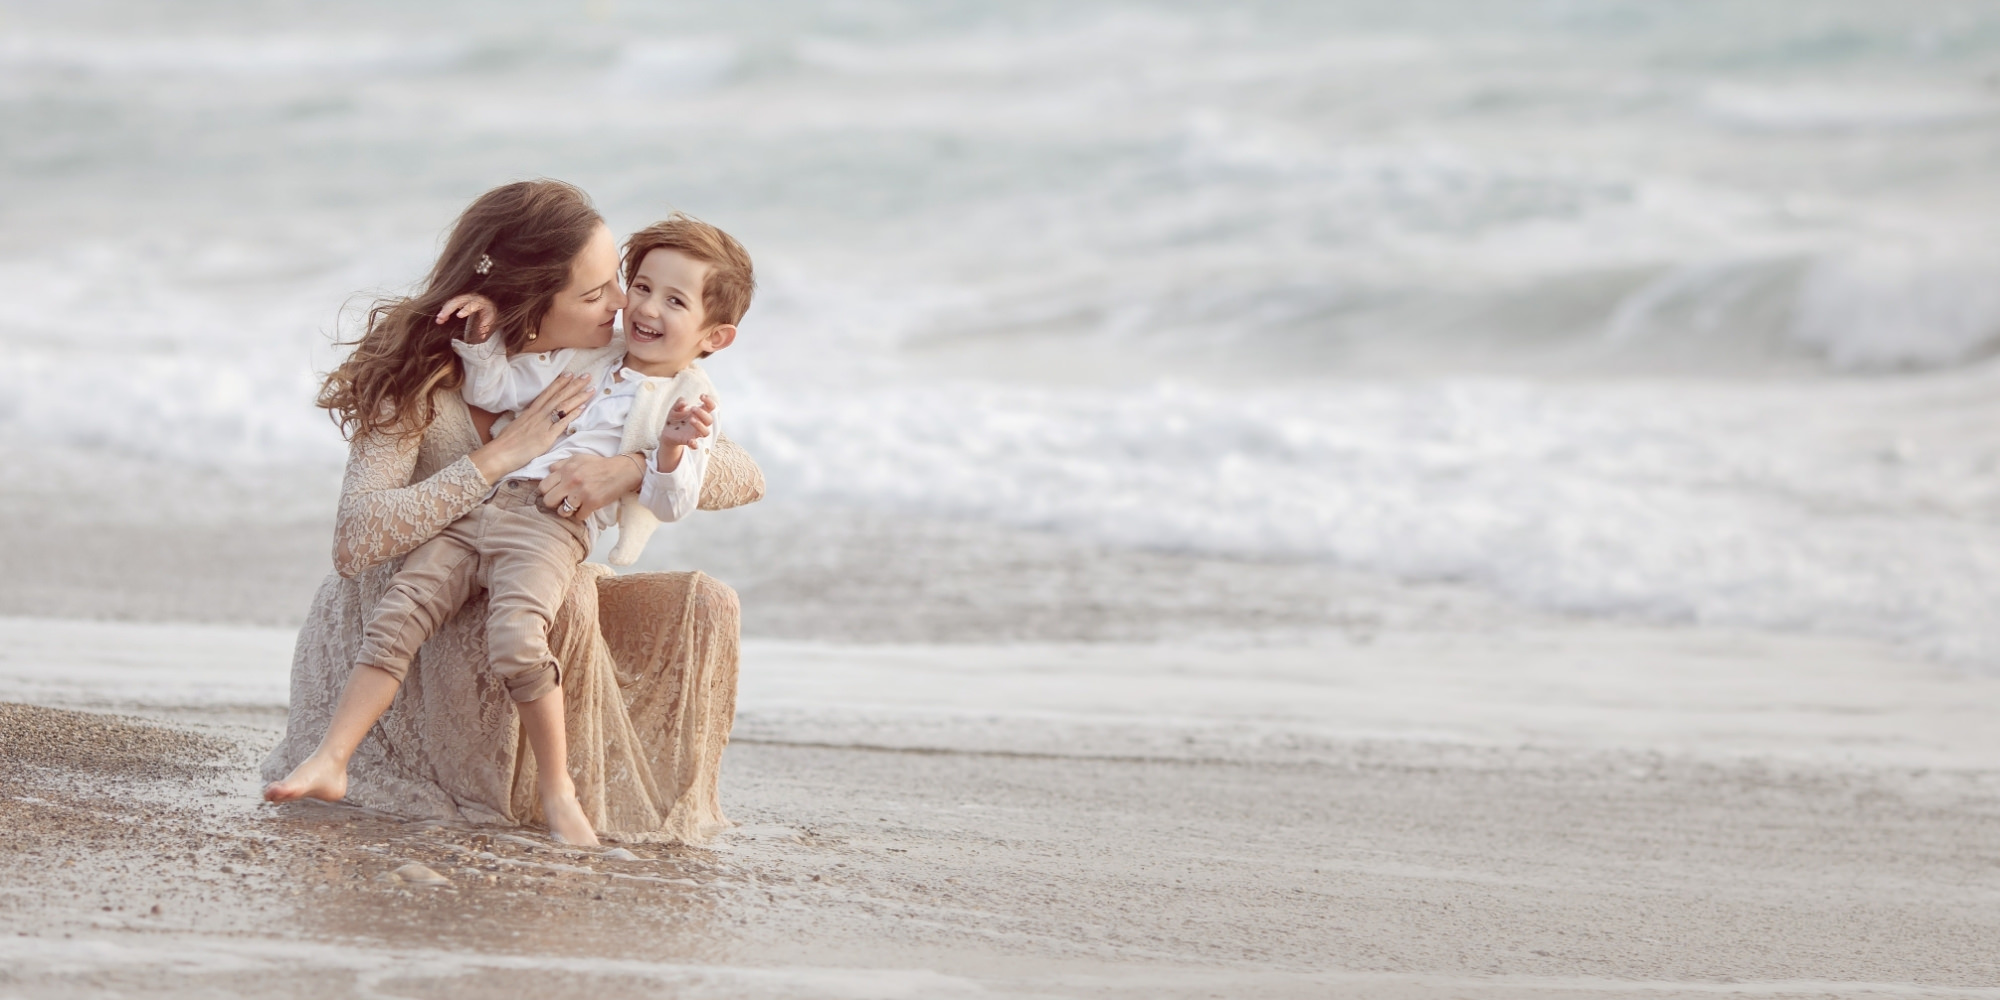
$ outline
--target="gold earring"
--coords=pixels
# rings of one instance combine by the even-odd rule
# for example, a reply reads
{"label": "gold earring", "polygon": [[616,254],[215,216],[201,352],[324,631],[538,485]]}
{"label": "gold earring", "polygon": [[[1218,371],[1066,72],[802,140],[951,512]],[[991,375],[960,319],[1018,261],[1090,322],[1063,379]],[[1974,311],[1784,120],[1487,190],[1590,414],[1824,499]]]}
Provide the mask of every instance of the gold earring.
{"label": "gold earring", "polygon": [[527,340],[531,342],[537,338],[538,334],[537,332],[530,332],[527,336]]}

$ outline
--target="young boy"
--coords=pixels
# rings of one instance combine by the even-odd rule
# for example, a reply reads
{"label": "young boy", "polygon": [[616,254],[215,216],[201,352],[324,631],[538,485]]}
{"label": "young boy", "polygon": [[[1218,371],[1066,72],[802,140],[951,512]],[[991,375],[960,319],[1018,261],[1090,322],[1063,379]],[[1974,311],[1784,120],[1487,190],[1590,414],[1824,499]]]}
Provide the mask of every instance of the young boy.
{"label": "young boy", "polygon": [[[486,336],[498,311],[492,302],[474,294],[454,298],[440,314],[466,317],[479,342],[453,342],[468,375],[462,394],[469,404],[495,411],[520,409],[567,371],[592,379],[593,400],[554,447],[498,484],[486,502],[410,553],[368,620],[358,665],[380,669],[400,682],[420,645],[483,583],[488,591],[488,655],[515,702],[532,702],[560,686],[559,670],[547,647],[547,630],[595,536],[612,521],[611,507],[579,524],[573,504],[552,510],[542,503],[537,484],[562,459],[579,454],[624,455],[667,476],[646,476],[642,495],[616,515],[622,534],[614,562],[632,562],[658,519],[677,520],[696,509],[709,452],[698,443],[709,432],[689,416],[696,409],[713,410],[712,390],[694,362],[730,345],[755,288],[750,259],[735,240],[713,226],[677,214],[630,237],[623,263],[628,291],[622,341],[594,351],[566,350],[505,356],[498,340]],[[565,773],[545,775],[541,799],[553,835],[562,842],[596,844],[595,834]],[[266,791],[266,799],[293,799],[291,784],[330,761],[345,761],[354,749],[323,743],[311,758]],[[558,724],[547,760],[537,742],[537,761],[543,768],[560,767],[567,741]],[[329,732],[364,732],[381,713],[364,720],[336,720]]]}

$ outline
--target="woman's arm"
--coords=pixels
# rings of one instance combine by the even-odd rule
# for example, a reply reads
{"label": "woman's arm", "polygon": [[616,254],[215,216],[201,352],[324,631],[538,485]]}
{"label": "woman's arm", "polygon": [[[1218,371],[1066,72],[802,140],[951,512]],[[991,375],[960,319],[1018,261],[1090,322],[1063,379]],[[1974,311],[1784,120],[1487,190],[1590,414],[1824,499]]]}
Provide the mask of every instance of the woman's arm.
{"label": "woman's arm", "polygon": [[416,435],[370,434],[352,443],[336,520],[333,559],[337,572],[350,577],[374,565],[408,552],[481,503],[495,482],[534,459],[557,440],[584,404],[591,390],[588,378],[564,377],[544,392],[493,440],[419,483],[408,482],[416,462],[420,440]]}
{"label": "woman's arm", "polygon": [[540,486],[542,498],[548,506],[560,509],[572,501],[576,506],[570,517],[580,520],[627,495],[635,494],[663,521],[675,521],[696,509],[701,493],[709,446],[694,450],[685,446],[709,437],[715,403],[706,396],[700,405],[690,406],[685,400],[677,401],[670,412],[658,448],[650,452],[631,452],[608,458],[584,455],[572,456],[554,464]]}
{"label": "woman's arm", "polygon": [[[640,460],[623,455],[614,457],[573,456],[555,464],[543,482],[543,497],[557,507],[564,497],[577,500],[580,509],[572,517],[580,519],[626,495],[637,493],[644,484]],[[700,484],[698,510],[723,510],[745,505],[761,499],[766,489],[762,471],[749,455],[729,437],[719,435],[701,450],[708,453]]]}
{"label": "woman's arm", "polygon": [[540,490],[543,501],[550,507],[559,509],[568,501],[578,505],[570,517],[579,521],[586,519],[594,512],[640,490],[643,478],[639,460],[635,460],[635,452],[606,458],[590,454],[574,455],[554,463],[541,482]]}
{"label": "woman's arm", "polygon": [[718,433],[713,443],[707,447],[709,454],[703,478],[698,508],[702,510],[721,510],[749,504],[762,498],[766,489],[763,474],[754,459],[730,438]]}
{"label": "woman's arm", "polygon": [[385,560],[405,554],[478,505],[491,486],[468,455],[418,483],[408,482],[418,457],[419,437],[375,432],[352,442],[335,523],[333,563],[340,576],[351,577]]}

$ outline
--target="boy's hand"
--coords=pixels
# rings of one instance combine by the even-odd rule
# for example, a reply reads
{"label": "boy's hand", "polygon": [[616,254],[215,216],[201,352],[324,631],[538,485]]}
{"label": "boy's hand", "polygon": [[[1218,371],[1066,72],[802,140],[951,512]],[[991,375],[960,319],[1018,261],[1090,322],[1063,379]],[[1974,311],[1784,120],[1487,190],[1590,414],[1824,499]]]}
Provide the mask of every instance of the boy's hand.
{"label": "boy's hand", "polygon": [[709,395],[702,395],[700,404],[692,404],[684,399],[676,401],[667,418],[660,437],[660,446],[665,447],[692,447],[701,439],[709,435],[716,403]]}
{"label": "boy's hand", "polygon": [[476,344],[483,343],[491,333],[499,317],[499,310],[493,301],[478,293],[467,293],[453,297],[442,306],[436,318],[436,323],[442,325],[452,318],[468,319],[463,339],[468,343]]}

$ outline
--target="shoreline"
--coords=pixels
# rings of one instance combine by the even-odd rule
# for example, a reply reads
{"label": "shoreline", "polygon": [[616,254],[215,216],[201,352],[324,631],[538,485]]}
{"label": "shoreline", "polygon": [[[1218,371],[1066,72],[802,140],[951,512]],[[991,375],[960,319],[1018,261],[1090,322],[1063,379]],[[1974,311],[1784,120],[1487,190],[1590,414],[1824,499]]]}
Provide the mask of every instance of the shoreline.
{"label": "shoreline", "polygon": [[[724,806],[740,825],[704,849],[633,846],[630,862],[558,847],[528,832],[398,821],[342,806],[259,806],[254,763],[283,722],[270,698],[289,661],[285,630],[43,621],[0,618],[0,701],[20,702],[31,660],[68,679],[68,694],[44,685],[37,699],[141,714],[139,718],[0,707],[0,717],[40,719],[7,753],[4,832],[22,862],[0,877],[0,982],[18,997],[106,995],[136,988],[246,996],[346,995],[363,989],[441,998],[533,983],[550,995],[841,996],[1315,997],[1348,990],[1384,997],[2000,996],[2000,875],[1990,835],[2000,817],[2000,777],[1984,730],[1952,722],[2000,708],[2000,682],[1857,650],[1791,663],[1802,647],[1700,633],[1500,632],[1471,660],[1471,637],[1385,637],[1366,644],[1191,650],[1164,645],[872,647],[749,640],[738,737],[724,761]],[[77,757],[78,733],[100,731],[146,753]],[[440,889],[394,882],[393,870],[416,860],[450,879]],[[1772,694],[1815,672],[1832,683],[1777,704]],[[298,992],[284,970],[311,969],[324,994]],[[872,706],[825,696],[838,686],[874,693]],[[1764,683],[1741,677],[1748,662],[1784,670]],[[1884,689],[1902,692],[1898,704],[1862,712]],[[1123,690],[1125,708],[1090,701]],[[1770,752],[1781,735],[1802,752]]]}

